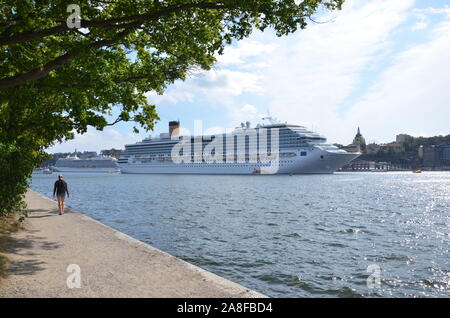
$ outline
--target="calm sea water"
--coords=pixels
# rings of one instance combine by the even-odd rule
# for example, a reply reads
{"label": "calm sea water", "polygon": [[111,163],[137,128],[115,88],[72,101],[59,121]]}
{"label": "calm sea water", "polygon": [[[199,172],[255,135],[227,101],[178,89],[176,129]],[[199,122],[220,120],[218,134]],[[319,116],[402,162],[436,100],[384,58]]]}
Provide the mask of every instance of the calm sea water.
{"label": "calm sea water", "polygon": [[[450,297],[450,172],[425,172],[419,175],[409,172],[349,173],[330,175],[268,176],[138,175],[104,174],[64,174],[71,193],[68,205],[114,228],[221,276],[273,297]],[[34,174],[31,188],[50,197],[56,175]]]}

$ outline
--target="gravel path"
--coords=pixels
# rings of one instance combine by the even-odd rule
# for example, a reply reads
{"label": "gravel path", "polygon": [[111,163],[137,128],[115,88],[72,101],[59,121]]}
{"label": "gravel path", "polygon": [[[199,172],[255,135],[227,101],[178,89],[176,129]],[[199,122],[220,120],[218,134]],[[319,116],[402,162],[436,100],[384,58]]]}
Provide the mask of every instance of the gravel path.
{"label": "gravel path", "polygon": [[25,229],[13,234],[7,245],[7,256],[12,261],[7,271],[7,278],[3,281],[0,296],[7,297],[220,297],[265,297],[260,294],[192,265],[102,224],[78,212],[66,208],[66,214],[58,216],[57,203],[31,190],[26,195],[30,215],[25,224]]}

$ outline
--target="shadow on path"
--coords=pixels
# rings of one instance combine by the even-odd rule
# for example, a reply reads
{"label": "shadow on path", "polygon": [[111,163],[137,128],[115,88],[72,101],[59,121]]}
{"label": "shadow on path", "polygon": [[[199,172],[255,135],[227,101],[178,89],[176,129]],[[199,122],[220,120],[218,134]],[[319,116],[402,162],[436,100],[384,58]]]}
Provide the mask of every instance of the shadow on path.
{"label": "shadow on path", "polygon": [[1,254],[0,255],[0,279],[6,278],[6,271],[9,262],[7,258]]}
{"label": "shadow on path", "polygon": [[11,261],[6,271],[6,276],[13,275],[32,275],[39,271],[41,271],[45,268],[41,265],[47,264],[45,262],[33,259],[32,260],[16,261]]}
{"label": "shadow on path", "polygon": [[[7,256],[0,254],[0,268],[1,278],[5,278],[10,275],[32,275],[37,272],[45,269],[46,262],[42,261],[42,256],[39,252],[35,254],[37,246],[37,251],[42,250],[51,250],[61,247],[61,243],[52,242],[47,240],[43,237],[36,235],[39,230],[22,230],[21,234],[25,234],[25,237],[17,237],[17,235],[11,234],[13,235],[4,234],[1,238],[1,251],[7,255]],[[41,217],[54,215],[42,215]]]}
{"label": "shadow on path", "polygon": [[58,216],[59,212],[58,209],[47,210],[39,209],[29,209],[28,212],[28,216],[27,218],[31,219]]}

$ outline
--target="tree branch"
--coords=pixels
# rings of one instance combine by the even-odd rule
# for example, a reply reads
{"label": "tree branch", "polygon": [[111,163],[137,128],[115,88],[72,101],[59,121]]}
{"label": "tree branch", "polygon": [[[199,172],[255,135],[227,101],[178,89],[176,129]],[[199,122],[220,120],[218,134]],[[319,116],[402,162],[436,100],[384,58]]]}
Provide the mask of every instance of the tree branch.
{"label": "tree branch", "polygon": [[16,21],[7,21],[5,22],[0,22],[0,27],[6,27],[14,25],[18,22]]}
{"label": "tree branch", "polygon": [[[103,21],[86,21],[84,26],[104,26],[108,27],[108,23],[120,21],[128,21],[131,19],[136,19],[136,21],[123,24],[119,26],[122,27],[127,26],[126,30],[120,32],[114,40],[101,40],[90,44],[84,47],[80,47],[79,50],[69,52],[49,62],[43,66],[34,69],[22,74],[4,78],[0,80],[0,89],[5,89],[23,84],[30,81],[36,80],[45,76],[52,71],[59,68],[80,55],[87,49],[97,49],[104,46],[108,46],[114,44],[128,34],[135,28],[141,26],[144,22],[161,17],[161,16],[187,9],[195,8],[214,9],[224,9],[227,7],[223,4],[205,3],[191,3],[173,7],[167,8],[156,13],[147,14],[125,17]],[[12,37],[0,39],[0,45],[6,41],[11,44],[12,43],[35,40],[41,37],[49,35],[67,29],[67,25],[60,25],[49,29],[31,33],[26,33]],[[119,27],[118,25],[109,25],[109,27]]]}
{"label": "tree branch", "polygon": [[0,37],[0,46],[9,45],[24,42],[35,40],[42,38],[46,36],[55,34],[68,29],[67,25],[63,24],[65,25],[60,25],[47,29],[35,32],[27,32],[12,36],[4,36]]}
{"label": "tree branch", "polygon": [[[230,8],[223,4],[205,3],[191,3],[167,8],[157,12],[139,15],[129,16],[112,19],[101,21],[92,20],[90,21],[86,21],[82,20],[80,24],[82,28],[96,27],[110,29],[122,29],[127,28],[138,23],[142,23],[149,21],[156,20],[162,16],[172,13],[175,13],[184,10],[196,8],[201,9],[223,9]],[[63,23],[54,27],[38,31],[23,33],[11,36],[0,36],[0,46],[8,45],[31,41],[40,39],[46,36],[53,35],[64,31],[73,30],[68,28],[65,20],[55,20]],[[122,22],[126,22],[128,23],[116,24]]]}
{"label": "tree branch", "polygon": [[43,66],[34,69],[25,73],[18,75],[4,78],[0,80],[0,89],[5,89],[23,84],[29,81],[36,80],[45,76],[50,72],[61,67],[68,62],[75,58],[84,53],[85,50],[92,49],[96,49],[114,44],[121,39],[131,32],[134,29],[130,28],[123,31],[118,34],[115,39],[107,40],[102,40],[91,43],[90,44],[80,48],[78,50],[69,52],[49,62]]}
{"label": "tree branch", "polygon": [[106,126],[112,126],[118,123],[119,122],[123,121],[123,120],[120,115],[115,121],[111,123],[107,123]]}

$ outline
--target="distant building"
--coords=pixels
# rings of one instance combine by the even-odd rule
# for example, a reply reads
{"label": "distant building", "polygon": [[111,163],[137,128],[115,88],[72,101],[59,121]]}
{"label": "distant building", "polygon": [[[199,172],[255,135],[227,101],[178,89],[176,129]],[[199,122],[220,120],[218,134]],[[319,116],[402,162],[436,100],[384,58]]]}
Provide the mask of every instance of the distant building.
{"label": "distant building", "polygon": [[424,145],[420,146],[419,151],[419,155],[422,159],[422,163],[423,167],[428,168],[443,168],[450,167],[450,144],[448,145]]}
{"label": "distant building", "polygon": [[393,165],[392,163],[386,162],[379,162],[356,159],[344,166],[339,170],[344,171],[376,171],[399,170],[404,170],[404,168],[399,165]]}
{"label": "distant building", "polygon": [[105,156],[109,156],[113,157],[117,159],[119,158],[123,151],[123,150],[113,148],[113,149],[106,150],[102,150],[101,153],[101,154]]}
{"label": "distant building", "polygon": [[378,153],[381,149],[381,146],[375,143],[371,143],[366,146],[366,153],[369,154],[374,154]]}
{"label": "distant building", "polygon": [[440,166],[439,163],[437,150],[435,145],[426,145],[422,146],[422,161],[423,167],[430,168],[435,168]]}
{"label": "distant building", "polygon": [[443,167],[450,167],[450,145],[441,145],[440,148],[440,155],[441,163]]}
{"label": "distant building", "polygon": [[393,142],[383,145],[383,150],[387,150],[387,151],[391,150],[396,153],[401,153],[405,151],[405,149],[403,143]]}
{"label": "distant building", "polygon": [[412,138],[412,136],[405,134],[400,134],[396,136],[396,143],[399,144],[404,144],[408,138]]}
{"label": "distant building", "polygon": [[78,156],[81,159],[85,159],[92,158],[97,156],[97,152],[93,151],[91,151],[77,152],[76,149],[74,155]]}
{"label": "distant building", "polygon": [[422,146],[421,144],[418,149],[418,154],[417,154],[419,158],[423,160],[424,148],[423,144]]}

